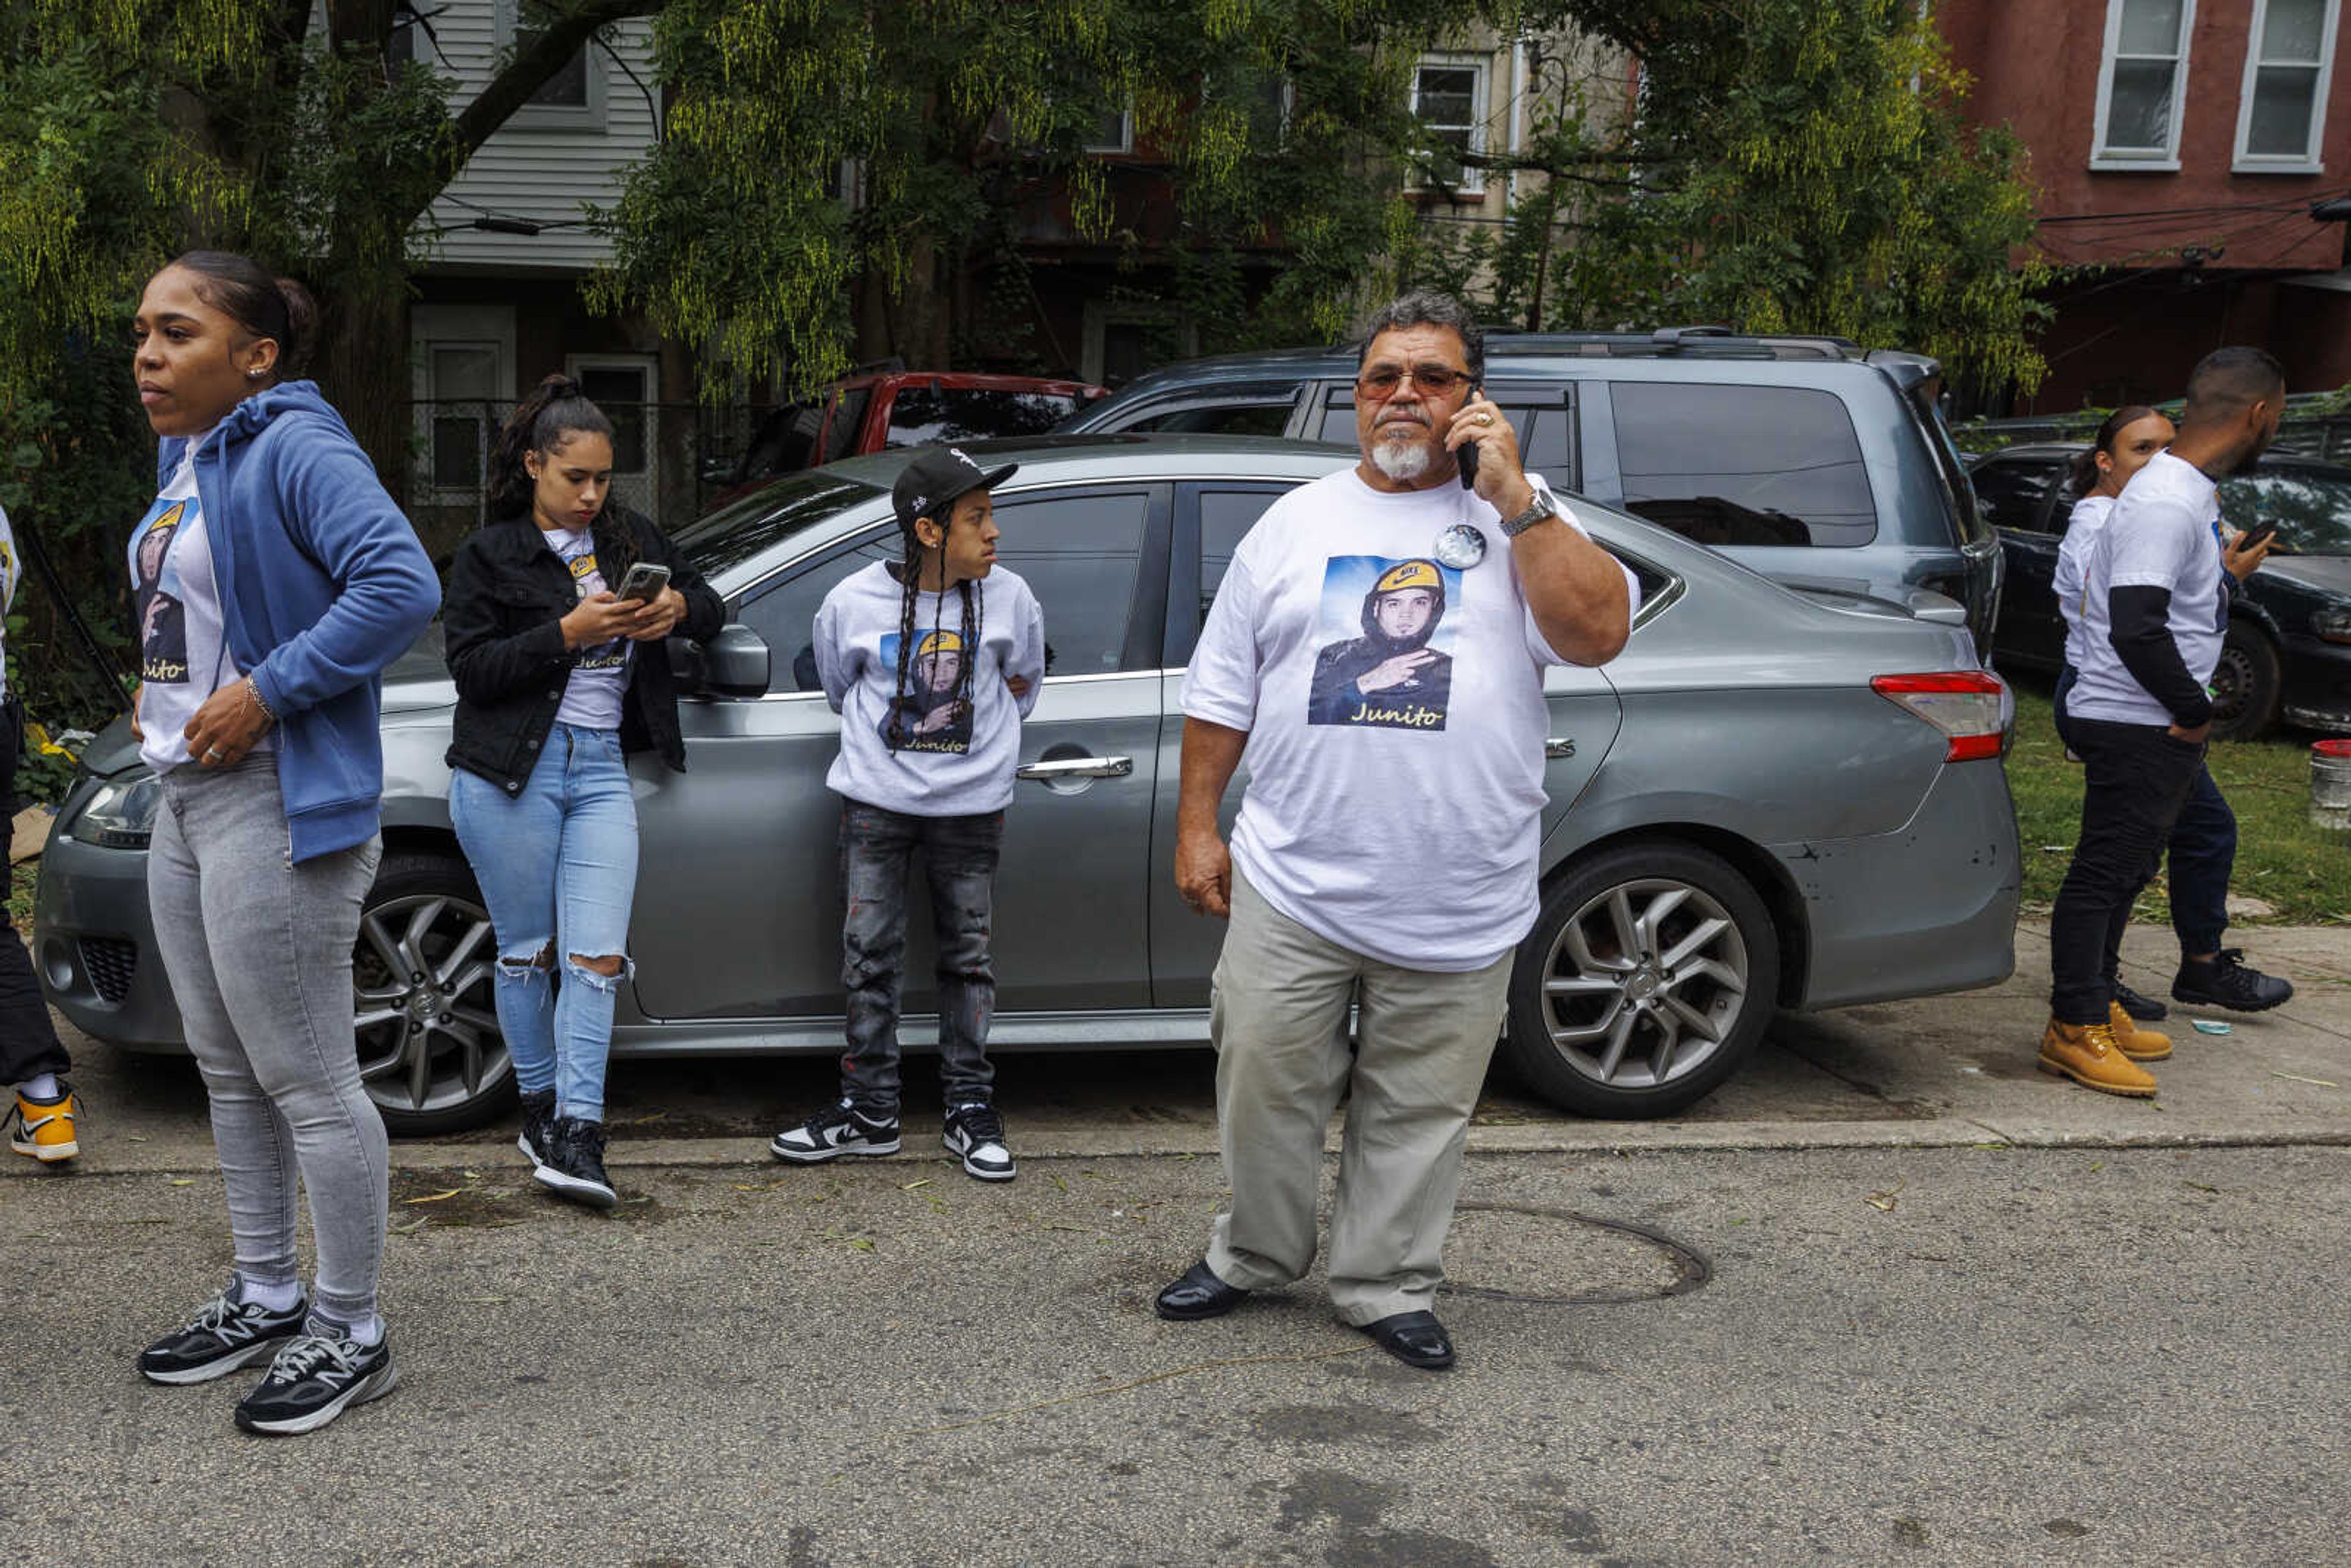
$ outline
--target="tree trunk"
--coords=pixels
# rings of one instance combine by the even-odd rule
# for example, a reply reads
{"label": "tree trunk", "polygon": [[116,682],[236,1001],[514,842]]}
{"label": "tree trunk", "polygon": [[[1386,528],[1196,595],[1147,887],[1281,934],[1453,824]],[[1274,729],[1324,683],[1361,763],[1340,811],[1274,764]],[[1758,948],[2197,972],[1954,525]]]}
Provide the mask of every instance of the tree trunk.
{"label": "tree trunk", "polygon": [[402,284],[354,281],[322,302],[321,339],[309,367],[328,398],[340,413],[376,466],[381,480],[396,503],[405,506],[409,498],[413,432],[407,289]]}

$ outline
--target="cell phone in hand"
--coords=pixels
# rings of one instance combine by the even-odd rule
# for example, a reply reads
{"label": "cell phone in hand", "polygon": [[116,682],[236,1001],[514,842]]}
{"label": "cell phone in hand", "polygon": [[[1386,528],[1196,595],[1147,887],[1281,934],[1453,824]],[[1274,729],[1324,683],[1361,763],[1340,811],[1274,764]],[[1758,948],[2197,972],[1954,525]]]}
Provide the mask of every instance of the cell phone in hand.
{"label": "cell phone in hand", "polygon": [[640,561],[629,568],[616,591],[616,598],[624,601],[648,601],[665,591],[673,573],[667,565]]}
{"label": "cell phone in hand", "polygon": [[[1457,451],[1458,476],[1462,488],[1468,490],[1474,488],[1479,453],[1478,443],[1471,441],[1463,444]],[[1482,396],[1482,385],[1472,385],[1465,403]]]}
{"label": "cell phone in hand", "polygon": [[2235,548],[2240,550],[2252,549],[2273,537],[2277,531],[2278,524],[2273,521],[2257,524],[2245,531],[2238,540]]}

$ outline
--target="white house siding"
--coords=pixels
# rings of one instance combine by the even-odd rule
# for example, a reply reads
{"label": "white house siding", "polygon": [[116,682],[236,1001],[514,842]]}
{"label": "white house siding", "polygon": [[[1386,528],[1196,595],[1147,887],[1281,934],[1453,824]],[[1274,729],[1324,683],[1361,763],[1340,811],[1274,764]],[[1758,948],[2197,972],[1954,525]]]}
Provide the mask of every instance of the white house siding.
{"label": "white house siding", "polygon": [[[624,72],[600,46],[590,46],[590,102],[601,104],[601,114],[562,124],[559,112],[527,106],[487,141],[433,208],[429,223],[442,231],[430,246],[431,269],[505,274],[578,275],[608,259],[610,245],[579,224],[584,204],[608,207],[618,199],[623,172],[647,154],[654,145],[659,89],[654,80],[649,21],[633,18],[607,30],[605,40],[629,68]],[[432,16],[433,40],[419,39],[418,55],[460,80],[452,109],[460,109],[490,80],[508,49],[512,0],[446,0]],[[473,229],[475,219],[493,215],[553,225],[532,236]]]}

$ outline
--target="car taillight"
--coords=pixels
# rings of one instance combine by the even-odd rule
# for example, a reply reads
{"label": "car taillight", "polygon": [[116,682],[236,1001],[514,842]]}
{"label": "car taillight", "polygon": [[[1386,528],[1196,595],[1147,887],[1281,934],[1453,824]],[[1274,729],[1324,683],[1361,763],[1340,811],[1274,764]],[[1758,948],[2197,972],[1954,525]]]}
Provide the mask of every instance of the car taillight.
{"label": "car taillight", "polygon": [[1998,758],[2001,752],[2004,683],[1988,669],[1923,674],[1879,675],[1872,680],[1872,689],[1947,735],[1946,762]]}

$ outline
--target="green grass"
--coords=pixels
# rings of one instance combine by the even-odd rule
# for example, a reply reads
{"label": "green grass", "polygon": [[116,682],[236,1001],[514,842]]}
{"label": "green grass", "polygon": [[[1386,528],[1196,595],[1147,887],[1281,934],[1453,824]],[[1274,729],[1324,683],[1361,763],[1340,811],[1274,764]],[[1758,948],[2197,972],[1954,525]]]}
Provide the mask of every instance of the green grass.
{"label": "green grass", "polygon": [[[2231,894],[2262,900],[2275,911],[2267,917],[2232,916],[2231,924],[2351,925],[2351,835],[2315,828],[2307,820],[2310,737],[2291,732],[2262,742],[2218,744],[2210,748],[2209,768],[2238,817],[2239,841]],[[2006,762],[2016,807],[2023,861],[2023,895],[2028,913],[2045,913],[2065,874],[2080,826],[2082,768],[2066,761],[2053,731],[2048,689],[2039,685],[2019,688],[2015,742]],[[2135,919],[2168,922],[2167,882],[2159,873],[2135,908]]]}

